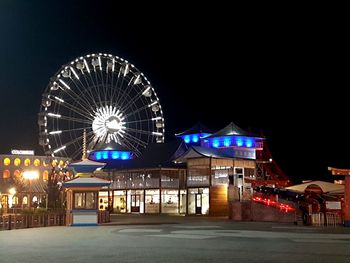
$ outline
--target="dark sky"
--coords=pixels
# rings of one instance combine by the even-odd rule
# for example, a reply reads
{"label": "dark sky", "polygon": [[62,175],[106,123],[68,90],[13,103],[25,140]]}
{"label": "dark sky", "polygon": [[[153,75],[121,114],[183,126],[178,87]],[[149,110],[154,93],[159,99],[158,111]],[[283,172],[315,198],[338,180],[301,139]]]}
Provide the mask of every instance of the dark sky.
{"label": "dark sky", "polygon": [[136,5],[125,7],[119,4],[111,5],[113,1],[93,4],[88,1],[39,1],[0,1],[0,80],[1,100],[0,104],[1,122],[0,153],[8,153],[11,148],[41,149],[37,144],[37,116],[40,106],[41,96],[50,79],[60,67],[79,56],[91,53],[110,53],[127,59],[143,72],[152,83],[157,92],[165,114],[167,139],[173,138],[173,134],[181,131],[200,121],[214,130],[221,129],[232,121],[244,129],[264,132],[275,160],[290,178],[315,179],[324,179],[328,176],[327,166],[350,167],[348,128],[348,84],[344,51],[346,33],[342,29],[342,16],[329,15],[325,9],[320,12],[311,9],[304,12],[271,11],[234,9],[223,6],[158,6],[159,10]]}

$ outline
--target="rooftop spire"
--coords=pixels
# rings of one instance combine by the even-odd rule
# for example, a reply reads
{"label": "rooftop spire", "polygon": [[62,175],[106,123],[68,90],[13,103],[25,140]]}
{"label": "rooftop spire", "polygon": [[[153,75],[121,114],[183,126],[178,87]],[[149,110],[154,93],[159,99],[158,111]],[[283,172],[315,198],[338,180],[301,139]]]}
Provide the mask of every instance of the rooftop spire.
{"label": "rooftop spire", "polygon": [[83,143],[82,154],[82,158],[83,162],[85,160],[87,160],[87,155],[86,140],[86,129],[84,129],[83,134]]}

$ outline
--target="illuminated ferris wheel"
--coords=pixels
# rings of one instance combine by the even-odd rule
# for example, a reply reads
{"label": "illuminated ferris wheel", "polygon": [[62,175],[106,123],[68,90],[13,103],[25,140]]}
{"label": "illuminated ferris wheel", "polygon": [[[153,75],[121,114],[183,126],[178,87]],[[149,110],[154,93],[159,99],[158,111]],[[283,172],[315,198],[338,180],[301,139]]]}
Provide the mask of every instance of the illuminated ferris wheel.
{"label": "illuminated ferris wheel", "polygon": [[42,102],[38,116],[39,132],[39,143],[45,148],[45,153],[53,157],[62,156],[74,159],[80,158],[83,149],[83,136],[89,150],[94,150],[97,146],[114,144],[127,149],[137,156],[141,155],[141,150],[151,142],[160,143],[164,141],[164,119],[161,105],[154,89],[143,73],[138,70],[134,65],[123,59],[113,55],[100,53],[80,57],[62,67],[51,79],[42,97]]}

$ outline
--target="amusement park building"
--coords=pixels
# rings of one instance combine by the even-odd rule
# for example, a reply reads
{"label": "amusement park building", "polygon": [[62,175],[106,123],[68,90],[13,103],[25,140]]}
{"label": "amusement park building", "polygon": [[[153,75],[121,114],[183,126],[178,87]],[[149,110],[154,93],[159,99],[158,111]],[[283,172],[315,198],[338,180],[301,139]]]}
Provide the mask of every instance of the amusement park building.
{"label": "amusement park building", "polygon": [[149,145],[140,158],[128,160],[104,160],[107,164],[102,171],[97,172],[96,175],[112,181],[109,190],[101,191],[99,199],[101,209],[106,209],[108,205],[108,196],[114,212],[121,213],[137,212],[142,213],[171,213],[190,214],[228,215],[228,200],[238,200],[249,199],[252,194],[252,182],[265,179],[258,176],[258,151],[262,151],[264,139],[244,131],[233,123],[215,133],[211,133],[207,128],[199,124],[184,132],[176,134],[177,140],[167,143]]}
{"label": "amusement park building", "polygon": [[[32,195],[32,203],[35,202],[40,203],[45,195],[46,194],[45,190],[48,178],[53,168],[56,169],[60,169],[68,165],[69,159],[65,158],[49,158],[46,156],[39,156],[34,154],[34,151],[30,150],[12,150],[10,154],[0,154],[0,195],[1,199],[0,208],[10,208],[19,206],[24,207],[28,206],[29,200],[28,201],[30,191]],[[37,178],[33,178],[29,183],[29,179],[26,179],[24,175],[26,171],[35,172]],[[12,188],[12,192],[8,190]]]}
{"label": "amusement park building", "polygon": [[[111,185],[99,192],[99,209],[104,210],[110,206],[115,213],[150,213],[228,215],[228,201],[250,199],[256,182],[266,182],[265,178],[259,172],[259,168],[263,162],[260,158],[265,139],[246,132],[231,122],[228,126],[215,133],[200,124],[176,135],[176,139],[170,142],[149,144],[139,158],[129,158],[131,153],[104,150],[92,152],[89,157],[90,161],[80,162],[80,169],[89,162],[96,161],[107,163],[104,167],[95,171],[95,175],[111,181]],[[15,151],[11,154],[0,155],[1,162],[0,171],[2,175],[0,179],[1,208],[28,207],[28,197],[34,202],[42,203],[48,179],[52,169],[68,172],[64,169],[70,160],[66,158],[49,158],[45,156],[37,156],[31,153]],[[25,171],[37,171],[39,177],[31,181],[25,179],[23,175]],[[16,194],[10,194],[9,189],[13,185],[17,185]],[[72,162],[71,168],[78,167]],[[116,153],[121,157],[116,159]]]}

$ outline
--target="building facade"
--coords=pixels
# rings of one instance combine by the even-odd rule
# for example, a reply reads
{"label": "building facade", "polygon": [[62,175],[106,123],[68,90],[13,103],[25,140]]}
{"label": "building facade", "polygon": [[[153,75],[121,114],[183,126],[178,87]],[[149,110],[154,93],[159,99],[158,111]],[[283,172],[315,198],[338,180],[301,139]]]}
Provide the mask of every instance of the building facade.
{"label": "building facade", "polygon": [[[41,156],[35,155],[34,151],[30,150],[12,150],[10,154],[0,154],[0,198],[1,196],[0,208],[4,209],[11,208],[25,208],[30,206],[30,200],[32,204],[39,204],[44,201],[46,194],[46,185],[50,175],[52,173],[52,169],[59,170],[63,175],[65,166],[69,163],[69,159],[65,158],[49,158],[46,156]],[[29,177],[25,176],[29,171]]]}
{"label": "building facade", "polygon": [[178,139],[174,142],[154,145],[148,148],[140,158],[124,162],[103,160],[108,164],[96,175],[112,181],[111,185],[99,194],[100,209],[107,209],[109,205],[115,213],[161,213],[224,216],[228,215],[228,199],[242,200],[252,198],[252,181],[256,179],[256,150],[262,150],[262,138],[250,135],[232,123],[226,127],[214,134],[203,126],[198,124],[184,132],[176,135]]}

